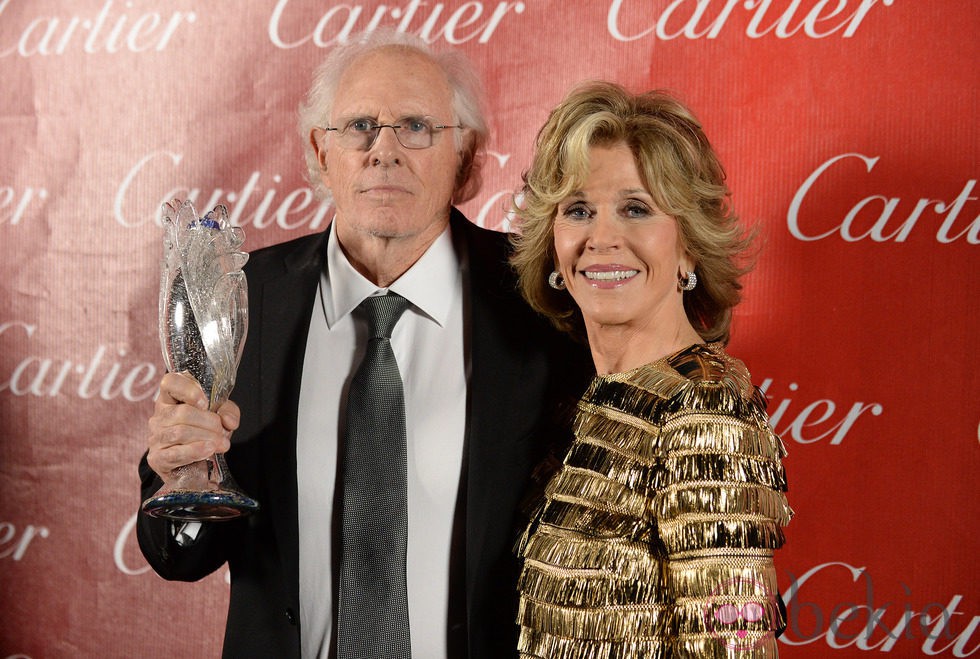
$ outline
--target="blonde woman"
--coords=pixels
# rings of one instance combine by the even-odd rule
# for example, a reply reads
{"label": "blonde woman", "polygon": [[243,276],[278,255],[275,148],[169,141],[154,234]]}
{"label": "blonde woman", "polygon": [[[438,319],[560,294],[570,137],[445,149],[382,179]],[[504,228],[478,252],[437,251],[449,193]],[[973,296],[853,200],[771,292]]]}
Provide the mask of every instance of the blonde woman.
{"label": "blonde woman", "polygon": [[673,97],[657,92],[634,95],[611,83],[594,83],[573,91],[552,113],[539,134],[520,209],[522,225],[513,261],[525,299],[558,327],[587,340],[598,373],[578,405],[574,440],[562,466],[547,485],[545,500],[522,540],[519,615],[521,657],[581,658],[777,656],[775,634],[785,625],[773,565],[773,552],[784,543],[782,528],[793,514],[785,499],[784,448],[767,423],[764,396],[753,386],[744,364],[725,352],[733,307],[739,302],[747,239],[729,206],[723,170],[695,116]]}

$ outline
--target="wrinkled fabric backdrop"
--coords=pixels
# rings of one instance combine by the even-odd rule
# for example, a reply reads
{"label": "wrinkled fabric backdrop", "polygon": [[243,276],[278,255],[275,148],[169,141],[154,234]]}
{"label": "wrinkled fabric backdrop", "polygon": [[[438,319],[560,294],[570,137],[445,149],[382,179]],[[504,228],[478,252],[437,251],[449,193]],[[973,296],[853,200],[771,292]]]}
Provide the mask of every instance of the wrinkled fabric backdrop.
{"label": "wrinkled fabric backdrop", "polygon": [[789,657],[844,657],[882,651],[896,657],[979,655],[977,488],[980,413],[977,344],[980,329],[977,94],[979,3],[969,0],[697,0],[334,2],[319,0],[0,0],[0,657],[207,657],[219,654],[227,600],[226,569],[195,585],[166,583],[150,571],[137,549],[132,526],[139,501],[137,470],[162,363],[156,325],[162,203],[174,196],[192,199],[200,212],[222,203],[246,233],[248,251],[322,229],[332,216],[307,186],[295,112],[313,68],[333,46],[362,29],[385,25],[420,34],[438,48],[457,46],[473,59],[486,81],[492,132],[482,194],[462,207],[473,221],[493,229],[510,228],[506,204],[528,162],[537,129],[571,84],[595,77],[619,81],[635,91],[659,87],[675,92],[699,114],[728,171],[735,206],[746,223],[759,227],[761,252],[737,312],[730,352],[742,357],[769,397],[772,422],[787,444],[791,503],[797,513],[776,563],[791,623],[780,646]]}

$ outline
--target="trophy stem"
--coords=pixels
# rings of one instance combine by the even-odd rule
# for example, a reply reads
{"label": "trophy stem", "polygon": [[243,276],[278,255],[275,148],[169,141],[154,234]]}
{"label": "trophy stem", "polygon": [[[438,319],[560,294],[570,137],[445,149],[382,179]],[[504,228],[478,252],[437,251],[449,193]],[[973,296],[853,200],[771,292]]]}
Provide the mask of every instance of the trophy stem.
{"label": "trophy stem", "polygon": [[224,521],[244,516],[258,510],[260,504],[240,490],[232,477],[222,454],[214,454],[210,458],[174,469],[175,480],[170,484],[164,486],[142,504],[143,511],[150,516],[185,522],[192,521]]}

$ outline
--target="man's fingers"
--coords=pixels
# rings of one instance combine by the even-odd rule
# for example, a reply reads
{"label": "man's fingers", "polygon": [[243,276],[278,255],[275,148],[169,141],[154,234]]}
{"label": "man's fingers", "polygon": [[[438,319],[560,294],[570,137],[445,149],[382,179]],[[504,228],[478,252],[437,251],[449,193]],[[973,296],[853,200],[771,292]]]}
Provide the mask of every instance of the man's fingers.
{"label": "man's fingers", "polygon": [[229,431],[233,431],[237,429],[240,423],[240,409],[235,402],[228,400],[220,407],[217,412],[221,419],[222,425]]}
{"label": "man's fingers", "polygon": [[184,403],[203,410],[208,410],[208,401],[207,397],[195,379],[186,373],[166,373],[160,382],[160,393],[157,400],[157,406]]}
{"label": "man's fingers", "polygon": [[171,426],[151,434],[147,459],[148,463],[153,470],[162,476],[181,466],[205,459],[216,453],[225,453],[230,447],[230,433],[222,429],[218,431],[192,426]]}
{"label": "man's fingers", "polygon": [[179,373],[168,373],[161,379],[160,390],[153,415],[148,421],[149,432],[147,462],[154,471],[166,480],[175,468],[205,459],[216,453],[224,453],[229,449],[231,432],[239,426],[240,411],[237,405],[229,401],[223,404],[217,413],[209,411],[207,398],[198,383],[190,375]]}
{"label": "man's fingers", "polygon": [[155,413],[148,421],[151,437],[150,446],[166,447],[173,444],[186,443],[193,440],[195,431],[219,435],[224,434],[226,429],[222,423],[222,418],[217,414],[205,411],[186,404],[160,405]]}

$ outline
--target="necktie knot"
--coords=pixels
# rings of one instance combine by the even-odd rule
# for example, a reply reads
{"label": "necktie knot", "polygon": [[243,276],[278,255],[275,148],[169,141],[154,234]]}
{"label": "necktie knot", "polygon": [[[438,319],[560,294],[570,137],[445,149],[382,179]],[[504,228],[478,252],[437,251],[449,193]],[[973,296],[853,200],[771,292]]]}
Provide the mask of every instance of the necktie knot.
{"label": "necktie knot", "polygon": [[409,306],[409,301],[396,293],[390,292],[385,295],[367,297],[359,306],[367,316],[369,325],[370,338],[385,338],[390,339],[394,327],[402,314]]}

